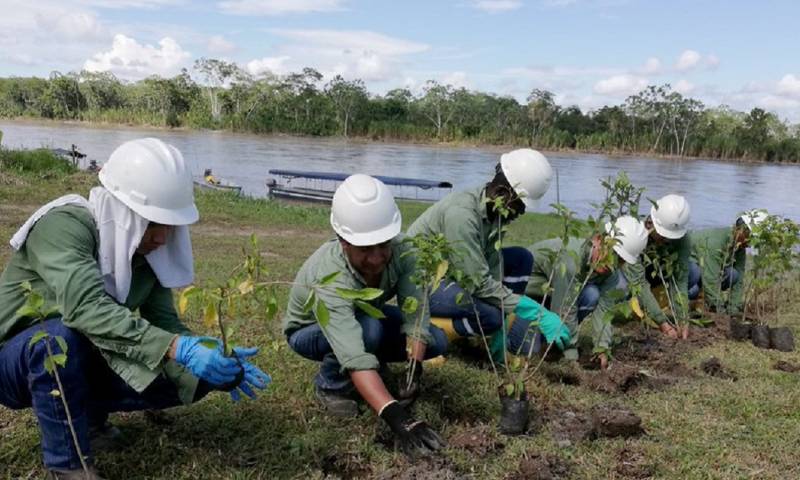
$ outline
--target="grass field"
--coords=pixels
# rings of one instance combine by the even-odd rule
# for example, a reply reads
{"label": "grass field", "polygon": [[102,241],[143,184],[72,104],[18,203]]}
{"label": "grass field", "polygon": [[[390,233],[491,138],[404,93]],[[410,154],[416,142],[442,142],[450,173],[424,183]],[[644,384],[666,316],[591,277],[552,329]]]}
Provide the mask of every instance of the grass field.
{"label": "grass field", "polygon": [[[544,373],[530,382],[535,429],[527,436],[510,438],[497,435],[495,427],[500,408],[490,371],[465,358],[451,357],[443,365],[426,368],[424,393],[413,409],[452,443],[439,460],[413,464],[385,447],[386,429],[370,410],[351,420],[329,418],[314,401],[311,380],[317,366],[293,353],[280,332],[279,320],[268,322],[260,315],[242,321],[240,343],[262,347],[255,362],[274,377],[272,385],[256,400],[233,405],[227,396],[216,392],[194,406],[172,409],[158,423],[140,413],[112,416],[112,421],[124,430],[133,444],[122,452],[98,454],[97,465],[108,478],[219,479],[294,478],[543,478],[800,479],[797,449],[800,444],[800,374],[773,370],[776,360],[800,363],[800,354],[764,350],[725,339],[718,328],[691,331],[697,341],[675,345],[633,325],[626,330],[634,340],[658,344],[651,358],[624,355],[611,371],[637,380],[610,390],[597,387],[597,372],[580,372],[580,382],[561,382],[562,376]],[[253,232],[257,235],[272,279],[291,280],[306,257],[331,235],[326,208],[237,198],[216,194],[202,194],[197,198],[202,220],[192,228],[198,283],[222,279],[241,257],[241,248]],[[30,214],[46,201],[68,192],[87,193],[95,179],[84,173],[35,174],[0,169],[0,238],[7,239]],[[37,426],[31,411],[13,411],[0,407],[0,478],[39,478],[42,474]],[[563,438],[558,431],[567,420],[580,419],[595,405],[610,403],[629,408],[643,419],[644,435],[626,439]],[[508,243],[522,245],[555,235],[555,218],[539,214],[526,216],[512,225]],[[794,303],[781,310],[779,322],[800,334],[800,308]],[[713,355],[735,379],[707,375],[699,365]],[[406,226],[425,208],[410,203],[402,207]],[[7,241],[0,242],[0,262],[4,265],[11,253]],[[186,320],[192,329],[204,331],[195,314]],[[286,300],[286,289],[278,291],[281,308]]]}

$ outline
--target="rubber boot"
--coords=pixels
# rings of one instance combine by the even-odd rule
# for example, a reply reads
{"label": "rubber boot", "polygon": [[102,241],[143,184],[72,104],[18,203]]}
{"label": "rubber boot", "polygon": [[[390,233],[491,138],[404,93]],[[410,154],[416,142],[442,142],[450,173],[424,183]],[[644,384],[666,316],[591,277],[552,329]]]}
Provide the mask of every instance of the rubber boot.
{"label": "rubber boot", "polygon": [[441,329],[445,334],[449,342],[452,342],[464,338],[454,329],[453,324],[453,320],[449,318],[439,317],[431,317],[431,324]]}

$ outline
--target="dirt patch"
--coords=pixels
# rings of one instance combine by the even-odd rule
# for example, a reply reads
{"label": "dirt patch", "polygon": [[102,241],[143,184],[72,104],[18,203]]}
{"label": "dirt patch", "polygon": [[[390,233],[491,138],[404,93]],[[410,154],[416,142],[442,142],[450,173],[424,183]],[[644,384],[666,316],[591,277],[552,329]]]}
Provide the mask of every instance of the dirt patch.
{"label": "dirt patch", "polygon": [[795,364],[785,361],[778,361],[773,365],[773,369],[780,371],[792,373],[800,372],[800,365]]}
{"label": "dirt patch", "polygon": [[465,478],[465,475],[459,475],[445,458],[441,457],[426,457],[418,460],[412,463],[407,461],[402,461],[393,467],[383,472],[375,478],[382,480],[456,480]]}
{"label": "dirt patch", "polygon": [[552,412],[547,415],[547,426],[551,433],[553,439],[559,446],[563,448],[571,446],[583,441],[592,439],[593,433],[593,428],[590,416],[582,412],[573,410],[560,410]]}
{"label": "dirt patch", "polygon": [[580,385],[583,380],[583,375],[576,362],[558,362],[553,364],[545,363],[543,364],[541,370],[543,376],[552,383],[568,385]]}
{"label": "dirt patch", "polygon": [[726,369],[718,358],[714,357],[711,357],[701,363],[701,368],[707,375],[718,378],[736,380],[737,376],[732,372]]}
{"label": "dirt patch", "polygon": [[642,419],[632,411],[626,408],[612,404],[601,404],[592,408],[591,413],[593,437],[631,437],[643,434]]}
{"label": "dirt patch", "polygon": [[564,479],[569,477],[570,469],[570,464],[565,460],[557,456],[549,454],[534,453],[526,455],[521,461],[517,470],[506,478],[510,480],[551,480]]}
{"label": "dirt patch", "polygon": [[609,394],[626,393],[634,393],[641,389],[659,390],[674,382],[671,379],[658,376],[647,370],[636,367],[632,365],[614,362],[609,369],[603,371],[587,372],[584,376],[584,384],[595,391]]}
{"label": "dirt patch", "polygon": [[468,428],[455,434],[450,437],[448,443],[450,447],[461,450],[465,450],[476,456],[481,457],[500,449],[504,448],[504,443],[497,438],[494,428],[487,425],[481,425]]}
{"label": "dirt patch", "polygon": [[655,466],[647,461],[645,456],[641,450],[629,446],[624,448],[618,452],[615,470],[622,478],[637,479],[645,479],[652,478],[655,474]]}

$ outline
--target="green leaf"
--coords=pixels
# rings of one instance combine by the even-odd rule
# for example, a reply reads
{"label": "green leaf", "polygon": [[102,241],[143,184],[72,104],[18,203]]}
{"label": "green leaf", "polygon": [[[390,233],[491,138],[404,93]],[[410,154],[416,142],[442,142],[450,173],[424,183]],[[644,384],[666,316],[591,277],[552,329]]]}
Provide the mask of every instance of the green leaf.
{"label": "green leaf", "polygon": [[514,385],[512,384],[509,384],[505,385],[506,396],[510,397],[513,396],[514,392]]}
{"label": "green leaf", "polygon": [[62,367],[64,367],[66,363],[67,359],[67,355],[62,353],[60,354],[55,354],[51,356],[53,362],[58,365]]}
{"label": "green leaf", "polygon": [[386,318],[384,314],[381,310],[370,304],[357,298],[354,302],[354,305],[365,313],[376,319],[381,319]]}
{"label": "green leaf", "polygon": [[320,286],[325,286],[329,285],[334,282],[335,279],[339,276],[341,272],[337,271],[323,277],[319,282]]}
{"label": "green leaf", "polygon": [[275,297],[271,296],[267,301],[266,314],[267,319],[270,320],[274,319],[278,309],[277,301]]}
{"label": "green leaf", "polygon": [[54,389],[49,392],[49,393],[51,396],[56,397],[56,398],[61,396],[61,392],[57,389]]}
{"label": "green leaf", "polygon": [[35,333],[31,338],[29,342],[29,348],[31,348],[38,342],[44,338],[48,337],[49,335],[46,331],[42,330],[40,330]]}
{"label": "green leaf", "polygon": [[502,239],[497,239],[494,244],[494,248],[496,251],[500,251],[502,248]]}
{"label": "green leaf", "polygon": [[16,311],[16,316],[19,318],[24,318],[39,319],[39,312],[29,304],[25,304]]}
{"label": "green leaf", "polygon": [[54,337],[61,350],[61,353],[66,354],[67,354],[68,347],[66,342],[64,338],[60,336],[56,336]]}
{"label": "green leaf", "polygon": [[54,364],[52,358],[48,355],[44,360],[43,364],[46,371],[51,375],[53,374],[54,368]]}
{"label": "green leaf", "polygon": [[302,308],[303,313],[306,314],[310,313],[313,308],[316,301],[316,292],[313,290],[311,290],[307,299]]}
{"label": "green leaf", "polygon": [[211,349],[215,349],[219,346],[219,342],[217,340],[211,339],[204,339],[199,342],[200,344],[206,348]]}
{"label": "green leaf", "polygon": [[207,328],[213,328],[217,323],[219,318],[216,304],[214,300],[210,299],[207,303],[204,310],[203,320],[204,324]]}
{"label": "green leaf", "polygon": [[325,328],[329,324],[330,316],[329,311],[327,307],[323,301],[317,301],[315,307],[315,316],[317,320],[321,327]]}
{"label": "green leaf", "polygon": [[455,298],[455,302],[458,306],[459,305],[462,303],[464,296],[464,292],[458,292]]}
{"label": "green leaf", "polygon": [[414,314],[417,310],[419,306],[419,303],[417,299],[413,297],[406,297],[403,303],[402,307],[402,311],[407,314]]}
{"label": "green leaf", "polygon": [[383,290],[374,288],[353,289],[335,288],[336,292],[341,298],[349,300],[362,300],[367,301],[377,299],[383,294]]}

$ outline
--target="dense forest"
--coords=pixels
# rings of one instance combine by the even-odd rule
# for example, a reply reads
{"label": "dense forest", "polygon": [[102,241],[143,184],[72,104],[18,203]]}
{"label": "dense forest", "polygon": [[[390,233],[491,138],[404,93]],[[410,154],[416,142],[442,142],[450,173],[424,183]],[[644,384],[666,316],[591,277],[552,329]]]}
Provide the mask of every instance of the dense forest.
{"label": "dense forest", "polygon": [[463,142],[483,144],[527,145],[544,149],[568,149],[614,153],[636,153],[785,162],[800,162],[800,126],[783,123],[775,114],[754,107],[750,112],[738,112],[723,106],[710,108],[673,90],[669,84],[648,87],[620,104],[585,112],[578,107],[557,105],[552,91],[534,88],[524,104],[509,96],[500,96],[428,81],[417,95],[402,87],[380,95],[370,94],[362,80],[349,80],[337,76],[325,82],[320,72],[310,68],[283,76],[267,74],[254,77],[233,63],[203,58],[196,61],[193,69],[171,78],[153,76],[133,83],[123,82],[106,72],[52,73],[49,78],[0,78],[0,117],[27,117],[177,127],[225,129],[258,133],[280,133],[323,136],[339,135],[384,140],[424,142]]}

